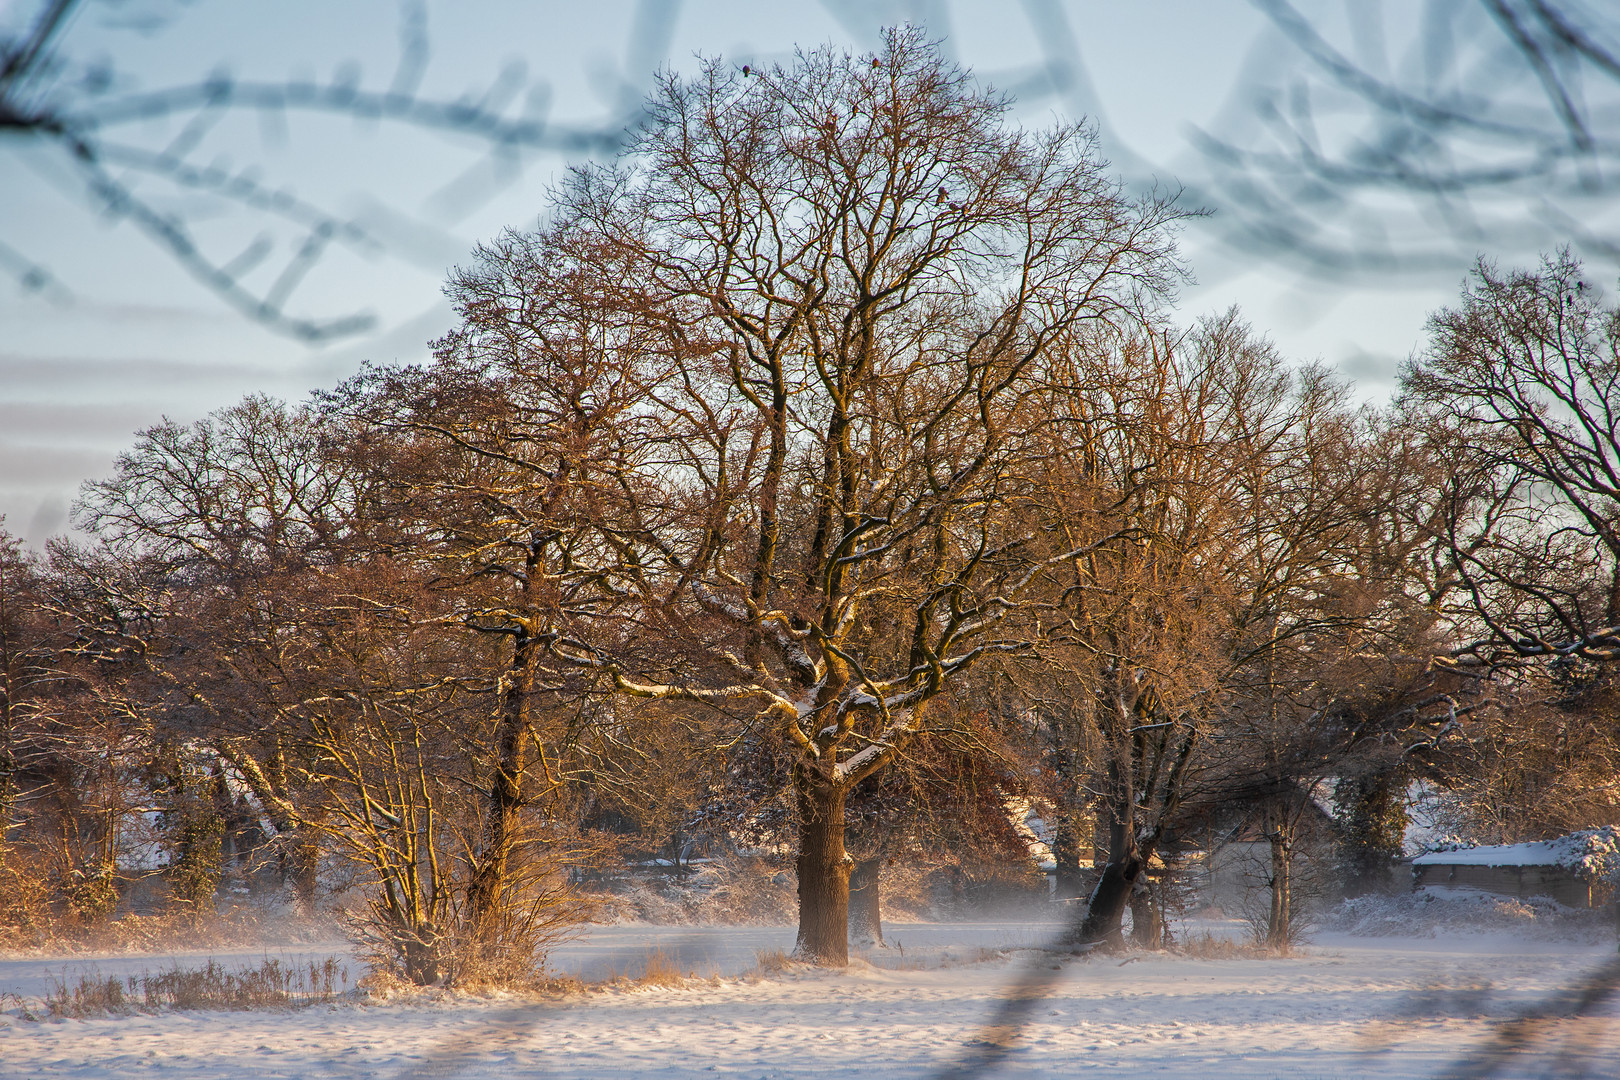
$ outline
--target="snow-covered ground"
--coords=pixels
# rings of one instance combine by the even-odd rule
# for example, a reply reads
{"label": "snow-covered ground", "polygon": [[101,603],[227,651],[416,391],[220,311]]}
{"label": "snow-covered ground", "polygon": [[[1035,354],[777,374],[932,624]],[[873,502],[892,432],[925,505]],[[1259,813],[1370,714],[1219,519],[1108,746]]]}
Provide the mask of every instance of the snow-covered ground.
{"label": "snow-covered ground", "polygon": [[[554,955],[554,967],[593,978],[638,973],[653,950],[701,979],[678,988],[618,987],[544,1003],[512,997],[455,997],[277,1011],[172,1013],[33,1023],[19,1019],[15,998],[1,1002],[0,1077],[388,1078],[465,1077],[923,1077],[936,1075],[1071,1076],[1085,1071],[1206,1080],[1443,1076],[1469,1054],[1521,1045],[1505,1060],[1512,1068],[1465,1075],[1620,1075],[1620,1010],[1612,1000],[1585,1018],[1510,1023],[1550,1001],[1555,1014],[1573,1007],[1560,997],[1615,958],[1614,942],[1555,942],[1502,932],[1383,938],[1322,933],[1295,958],[1204,960],[1161,955],[1057,958],[1039,951],[1054,925],[1012,922],[886,925],[893,946],[843,972],[794,969],[757,979],[737,976],[755,967],[760,951],[790,948],[791,928],[600,926]],[[269,956],[302,963],[342,950],[333,945],[176,955],[0,960],[0,993],[38,999],[56,974],[128,974],[215,959],[245,966]]]}

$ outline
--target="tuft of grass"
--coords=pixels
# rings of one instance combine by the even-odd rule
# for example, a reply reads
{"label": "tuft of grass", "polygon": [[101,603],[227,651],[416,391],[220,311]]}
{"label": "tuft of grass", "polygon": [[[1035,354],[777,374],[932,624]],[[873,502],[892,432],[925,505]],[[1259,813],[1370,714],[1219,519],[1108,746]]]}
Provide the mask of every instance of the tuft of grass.
{"label": "tuft of grass", "polygon": [[164,1010],[242,1010],[260,1008],[293,1008],[333,1002],[348,992],[349,970],[334,956],[320,962],[310,961],[306,966],[287,965],[276,959],[266,959],[257,967],[231,971],[212,960],[201,969],[174,968],[120,979],[95,973],[81,974],[76,984],[60,977],[44,999],[45,1012],[53,1018],[82,1018]]}
{"label": "tuft of grass", "polygon": [[673,960],[660,948],[648,954],[641,978],[635,982],[639,985],[673,988],[685,985],[687,976],[683,975]]}
{"label": "tuft of grass", "polygon": [[[980,946],[978,947],[965,947],[959,951],[955,950],[947,950],[941,953],[937,961],[939,968],[952,968],[982,964],[1007,959],[1007,953],[1003,950]],[[902,955],[902,959],[898,965],[884,965],[896,970],[920,970],[925,966],[918,960],[906,965]]]}
{"label": "tuft of grass", "polygon": [[76,985],[69,985],[65,978],[56,978],[54,988],[48,992],[44,1000],[45,1013],[52,1018],[81,1018],[133,1012],[134,1004],[126,991],[124,981],[116,977],[106,978],[92,972],[81,975]]}
{"label": "tuft of grass", "polygon": [[762,975],[777,975],[789,970],[793,965],[791,958],[781,949],[761,949],[756,951],[756,971]]}
{"label": "tuft of grass", "polygon": [[928,965],[923,959],[915,957],[907,958],[901,954],[885,956],[872,956],[867,960],[873,967],[890,971],[919,971],[926,970]]}
{"label": "tuft of grass", "polygon": [[1195,934],[1186,934],[1166,950],[1174,955],[1196,959],[1271,958],[1290,954],[1254,941],[1215,935],[1206,930]]}
{"label": "tuft of grass", "polygon": [[534,985],[535,991],[548,996],[575,996],[585,993],[590,987],[582,978],[572,974],[543,974]]}
{"label": "tuft of grass", "polygon": [[660,947],[647,953],[637,973],[634,964],[628,971],[616,970],[599,983],[578,985],[586,989],[601,989],[610,987],[620,989],[653,987],[678,988],[697,978],[695,972],[683,972],[677,967],[674,959]]}
{"label": "tuft of grass", "polygon": [[15,1009],[19,1019],[28,1022],[39,1022],[40,1017],[32,1011],[27,1002],[19,995],[9,992],[0,992],[0,1012],[5,1011],[9,1002],[11,1008]]}

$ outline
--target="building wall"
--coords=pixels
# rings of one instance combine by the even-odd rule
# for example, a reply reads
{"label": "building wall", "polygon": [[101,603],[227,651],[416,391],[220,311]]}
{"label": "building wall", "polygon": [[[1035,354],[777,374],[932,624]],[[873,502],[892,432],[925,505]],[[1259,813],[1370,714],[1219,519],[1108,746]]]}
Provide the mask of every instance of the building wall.
{"label": "building wall", "polygon": [[1523,899],[1539,896],[1550,898],[1567,906],[1581,908],[1597,907],[1609,901],[1608,889],[1592,886],[1575,878],[1569,870],[1555,866],[1514,866],[1420,865],[1413,868],[1413,888],[1420,889],[1428,887],[1466,889]]}

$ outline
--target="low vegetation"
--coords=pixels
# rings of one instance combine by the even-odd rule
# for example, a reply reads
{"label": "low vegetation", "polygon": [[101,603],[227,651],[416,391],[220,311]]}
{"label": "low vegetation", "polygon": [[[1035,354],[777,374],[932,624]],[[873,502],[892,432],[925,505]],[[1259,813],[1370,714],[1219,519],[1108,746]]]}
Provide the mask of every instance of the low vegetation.
{"label": "low vegetation", "polygon": [[266,959],[257,966],[232,970],[212,960],[197,970],[178,967],[124,977],[82,973],[75,982],[61,976],[43,1000],[42,1011],[47,1017],[72,1019],[166,1010],[233,1010],[263,1008],[293,1008],[332,1003],[345,999],[350,991],[348,967],[335,957],[293,966],[276,959]]}

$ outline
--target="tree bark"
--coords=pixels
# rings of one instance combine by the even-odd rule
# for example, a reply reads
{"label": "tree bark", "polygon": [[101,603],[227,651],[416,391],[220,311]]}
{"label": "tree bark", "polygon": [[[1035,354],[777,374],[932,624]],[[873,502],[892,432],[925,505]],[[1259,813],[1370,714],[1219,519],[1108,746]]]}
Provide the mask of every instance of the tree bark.
{"label": "tree bark", "polygon": [[1129,772],[1115,761],[1110,763],[1109,776],[1113,792],[1106,810],[1109,842],[1108,859],[1100,874],[1089,899],[1086,914],[1077,934],[1079,944],[1103,944],[1110,948],[1123,946],[1122,924],[1123,916],[1145,864],[1138,850],[1135,829],[1133,792],[1129,784]]}
{"label": "tree bark", "polygon": [[1284,952],[1289,951],[1292,935],[1292,913],[1291,877],[1293,833],[1280,813],[1268,835],[1270,844],[1271,870],[1270,886],[1271,900],[1267,926],[1267,945]]}
{"label": "tree bark", "polygon": [[522,781],[528,764],[525,753],[529,724],[529,693],[536,642],[525,633],[518,634],[503,696],[494,767],[486,800],[479,862],[468,891],[468,924],[477,934],[494,925],[507,885],[509,860],[516,841],[517,819],[522,803]]}
{"label": "tree bark", "polygon": [[814,774],[802,766],[796,771],[795,784],[800,821],[798,866],[800,919],[795,955],[803,960],[825,966],[848,966],[849,881],[852,863],[844,848],[846,787]]}
{"label": "tree bark", "polygon": [[1118,862],[1112,860],[1105,866],[1089,899],[1086,916],[1077,935],[1080,944],[1103,944],[1109,947],[1117,947],[1123,944],[1123,915],[1130,900],[1142,868],[1142,862],[1133,855]]}
{"label": "tree bark", "polygon": [[849,881],[849,943],[858,947],[885,947],[881,926],[880,893],[880,880],[881,858],[870,858],[856,862]]}
{"label": "tree bark", "polygon": [[1080,856],[1081,852],[1080,833],[1073,813],[1065,812],[1059,815],[1053,847],[1055,866],[1055,883],[1054,898],[1058,900],[1076,899],[1082,895],[1083,880],[1080,868]]}
{"label": "tree bark", "polygon": [[1164,946],[1164,926],[1161,907],[1146,875],[1141,875],[1135,884],[1130,899],[1130,907],[1132,915],[1131,943],[1143,948],[1157,950]]}
{"label": "tree bark", "polygon": [[321,846],[313,829],[306,825],[296,825],[288,832],[289,842],[281,851],[280,864],[282,878],[291,885],[296,906],[304,916],[316,915],[316,903]]}
{"label": "tree bark", "polygon": [[422,986],[438,985],[444,976],[438,951],[432,944],[422,941],[415,937],[405,937],[402,943],[401,950],[406,978],[415,985]]}

